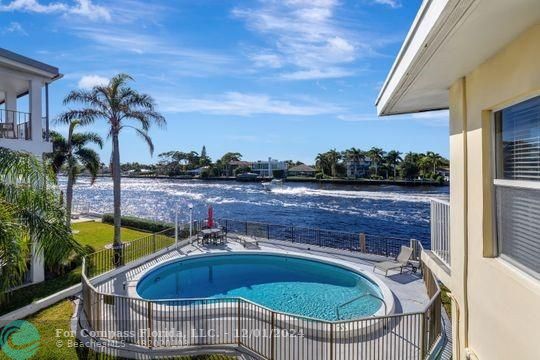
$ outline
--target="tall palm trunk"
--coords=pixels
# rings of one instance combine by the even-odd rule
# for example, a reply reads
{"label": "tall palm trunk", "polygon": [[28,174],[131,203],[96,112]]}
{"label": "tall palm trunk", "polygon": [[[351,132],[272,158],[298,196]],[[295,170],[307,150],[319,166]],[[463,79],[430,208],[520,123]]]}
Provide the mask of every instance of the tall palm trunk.
{"label": "tall palm trunk", "polygon": [[113,187],[114,213],[114,248],[118,250],[121,257],[120,250],[122,245],[121,240],[121,171],[120,166],[119,143],[118,132],[114,132],[112,136],[112,165]]}
{"label": "tall palm trunk", "polygon": [[73,166],[73,149],[72,145],[73,133],[75,126],[76,128],[77,123],[71,123],[69,127],[68,133],[67,146],[68,146],[67,153],[67,172],[68,178],[66,190],[66,226],[70,229],[71,223],[72,201],[73,197],[74,171]]}
{"label": "tall palm trunk", "polygon": [[69,227],[71,226],[72,200],[73,200],[73,191],[74,179],[73,170],[69,164],[68,172],[68,176],[66,190],[66,226]]}

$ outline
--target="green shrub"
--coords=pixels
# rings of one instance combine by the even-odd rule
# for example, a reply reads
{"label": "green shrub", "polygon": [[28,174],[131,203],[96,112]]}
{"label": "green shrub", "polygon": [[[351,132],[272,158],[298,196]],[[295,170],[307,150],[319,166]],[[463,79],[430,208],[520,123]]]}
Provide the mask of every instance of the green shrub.
{"label": "green shrub", "polygon": [[237,176],[244,173],[248,173],[252,171],[251,167],[247,166],[242,166],[244,167],[239,167],[234,170],[234,175]]}
{"label": "green shrub", "polygon": [[323,173],[319,172],[320,173],[316,173],[315,178],[319,180],[319,179],[323,179],[324,175]]}
{"label": "green shrub", "polygon": [[[130,216],[121,216],[121,226],[154,233],[163,231],[169,229],[175,225],[173,224],[153,221]],[[109,224],[114,224],[114,219],[113,214],[104,214],[102,218],[102,222]]]}

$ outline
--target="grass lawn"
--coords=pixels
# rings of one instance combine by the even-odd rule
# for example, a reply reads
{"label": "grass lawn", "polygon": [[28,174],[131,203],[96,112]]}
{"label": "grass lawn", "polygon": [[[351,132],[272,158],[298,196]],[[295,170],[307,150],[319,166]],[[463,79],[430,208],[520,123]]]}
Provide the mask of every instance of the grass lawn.
{"label": "grass lawn", "polygon": [[[74,235],[75,239],[82,245],[89,245],[96,251],[105,247],[105,245],[111,244],[113,240],[114,228],[112,225],[99,222],[86,222],[76,223],[72,225],[73,230],[79,231]],[[148,235],[149,233],[126,228],[121,228],[121,238],[123,242],[134,240]]]}
{"label": "grass lawn", "polygon": [[[33,324],[38,330],[40,337],[40,346],[36,353],[32,358],[41,360],[58,359],[115,359],[114,357],[98,354],[82,346],[71,334],[70,319],[74,310],[74,306],[71,301],[64,300],[25,319]],[[208,355],[210,356],[188,357],[180,357],[177,359],[188,360],[228,360],[234,358],[218,355]],[[0,360],[10,360],[4,353],[0,351]],[[74,346],[79,344],[79,347]]]}
{"label": "grass lawn", "polygon": [[[76,284],[80,282],[81,271],[81,267],[78,267],[67,273],[41,283],[25,287],[12,292],[7,303],[2,305],[0,311],[0,315],[4,314],[43,298]],[[81,223],[73,224],[73,229],[80,231],[75,236],[76,240],[83,245],[89,245],[95,250],[100,250],[106,245],[112,242],[114,226],[97,222],[85,222]],[[145,232],[123,228],[122,231],[122,241],[131,241],[149,235]]]}

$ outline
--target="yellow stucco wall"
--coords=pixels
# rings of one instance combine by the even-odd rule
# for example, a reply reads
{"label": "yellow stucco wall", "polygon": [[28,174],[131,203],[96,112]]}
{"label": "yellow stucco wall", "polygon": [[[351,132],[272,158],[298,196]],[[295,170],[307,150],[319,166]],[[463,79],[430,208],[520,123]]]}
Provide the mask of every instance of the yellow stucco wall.
{"label": "yellow stucco wall", "polygon": [[493,257],[492,211],[491,134],[491,110],[535,94],[540,94],[540,23],[530,28],[465,77],[456,81],[449,90],[450,102],[451,228],[452,273],[450,287],[456,300],[453,313],[455,350],[459,350],[459,358],[465,358],[465,347],[470,348],[479,359],[495,360],[500,359],[540,359],[540,282],[497,257]]}

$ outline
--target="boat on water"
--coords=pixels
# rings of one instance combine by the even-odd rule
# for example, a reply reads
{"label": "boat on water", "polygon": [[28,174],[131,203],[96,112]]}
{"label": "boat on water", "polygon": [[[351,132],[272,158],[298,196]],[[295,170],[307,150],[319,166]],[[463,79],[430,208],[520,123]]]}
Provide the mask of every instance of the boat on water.
{"label": "boat on water", "polygon": [[247,173],[243,173],[236,176],[236,180],[239,181],[257,181],[260,174],[248,172]]}
{"label": "boat on water", "polygon": [[264,189],[264,190],[269,191],[275,190],[277,188],[282,188],[283,186],[283,181],[278,179],[273,179],[269,182],[263,182],[262,185]]}

